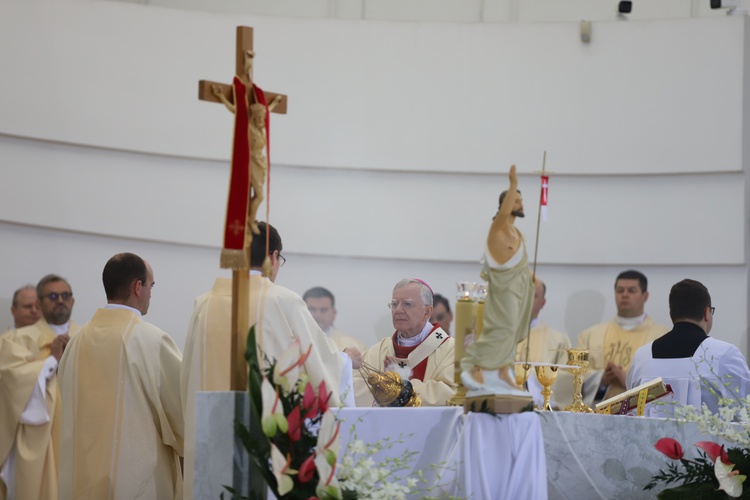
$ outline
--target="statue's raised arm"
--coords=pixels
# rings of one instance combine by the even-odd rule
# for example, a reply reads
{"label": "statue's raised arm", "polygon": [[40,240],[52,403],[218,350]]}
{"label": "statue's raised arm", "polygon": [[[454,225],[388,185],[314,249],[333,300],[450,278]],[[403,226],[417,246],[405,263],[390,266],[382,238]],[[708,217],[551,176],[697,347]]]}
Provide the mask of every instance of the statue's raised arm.
{"label": "statue's raised arm", "polygon": [[499,198],[499,210],[493,218],[487,238],[487,247],[492,258],[497,262],[503,264],[507,262],[518,253],[522,239],[520,232],[514,226],[516,217],[524,218],[523,202],[521,194],[518,190],[518,182],[515,165],[511,165],[509,176],[510,185],[508,190],[502,192]]}

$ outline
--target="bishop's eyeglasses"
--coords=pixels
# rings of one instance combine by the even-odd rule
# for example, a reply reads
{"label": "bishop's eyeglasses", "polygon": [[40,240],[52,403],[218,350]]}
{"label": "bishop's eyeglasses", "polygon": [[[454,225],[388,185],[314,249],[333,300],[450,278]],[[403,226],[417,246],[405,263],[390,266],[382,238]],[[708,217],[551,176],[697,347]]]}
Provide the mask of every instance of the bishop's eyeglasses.
{"label": "bishop's eyeglasses", "polygon": [[391,300],[387,305],[388,308],[392,310],[396,310],[399,306],[399,305],[403,307],[404,310],[409,310],[413,308],[416,304],[414,301],[402,301],[400,302],[395,300]]}

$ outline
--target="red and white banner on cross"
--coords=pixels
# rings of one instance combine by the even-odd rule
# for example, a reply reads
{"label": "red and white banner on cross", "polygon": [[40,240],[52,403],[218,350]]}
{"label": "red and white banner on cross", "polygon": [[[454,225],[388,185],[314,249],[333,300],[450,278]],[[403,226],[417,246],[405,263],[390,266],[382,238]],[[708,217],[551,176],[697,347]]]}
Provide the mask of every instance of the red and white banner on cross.
{"label": "red and white banner on cross", "polygon": [[548,215],[548,208],[547,210],[548,202],[548,190],[549,176],[541,175],[541,197],[540,201],[542,221],[547,221]]}

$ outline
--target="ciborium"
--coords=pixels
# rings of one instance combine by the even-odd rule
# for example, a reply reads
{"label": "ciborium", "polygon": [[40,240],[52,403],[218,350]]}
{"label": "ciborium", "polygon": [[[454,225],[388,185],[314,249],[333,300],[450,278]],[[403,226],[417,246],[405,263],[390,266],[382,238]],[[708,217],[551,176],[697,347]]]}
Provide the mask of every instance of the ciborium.
{"label": "ciborium", "polygon": [[564,408],[565,411],[584,413],[594,413],[593,409],[583,403],[582,389],[583,381],[583,374],[589,369],[589,349],[584,349],[572,348],[567,350],[568,356],[568,364],[576,367],[567,369],[574,375],[574,395],[573,402]]}
{"label": "ciborium", "polygon": [[541,410],[548,411],[552,411],[550,400],[553,393],[551,387],[556,380],[559,367],[560,366],[548,363],[535,364],[535,371],[538,380],[543,387],[541,394],[544,398],[544,401]]}

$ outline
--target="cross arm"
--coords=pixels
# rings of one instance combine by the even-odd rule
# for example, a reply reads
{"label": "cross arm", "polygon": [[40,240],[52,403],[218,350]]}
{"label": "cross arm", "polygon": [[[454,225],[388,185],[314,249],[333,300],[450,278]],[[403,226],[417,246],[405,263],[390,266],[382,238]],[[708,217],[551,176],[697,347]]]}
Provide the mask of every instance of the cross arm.
{"label": "cross arm", "polygon": [[[221,103],[220,99],[214,94],[212,89],[214,85],[219,88],[224,96],[229,102],[233,102],[232,86],[222,83],[204,80],[199,80],[199,100],[211,102]],[[281,98],[271,110],[273,113],[287,114],[287,95],[264,91],[266,102],[270,105],[277,97]]]}

